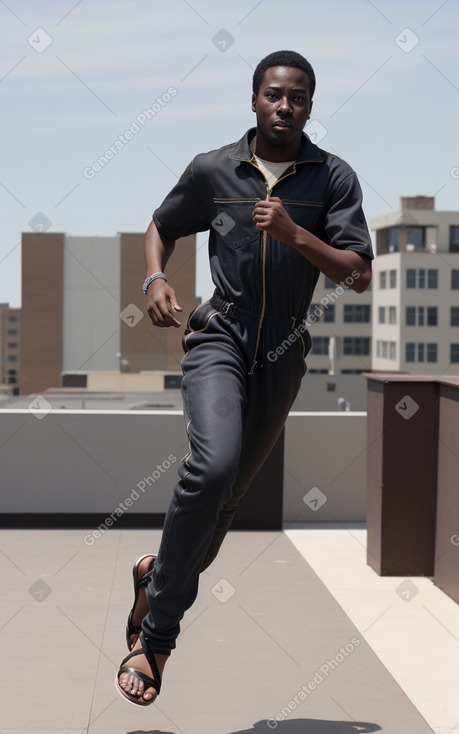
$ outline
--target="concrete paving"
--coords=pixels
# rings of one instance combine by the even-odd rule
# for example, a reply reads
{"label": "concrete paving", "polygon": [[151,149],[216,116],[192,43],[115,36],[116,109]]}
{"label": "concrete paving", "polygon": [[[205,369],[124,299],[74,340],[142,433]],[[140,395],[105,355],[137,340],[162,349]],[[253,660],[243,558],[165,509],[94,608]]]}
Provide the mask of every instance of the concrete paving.
{"label": "concrete paving", "polygon": [[[94,529],[80,530],[5,530],[0,533],[0,570],[3,592],[0,603],[0,640],[2,651],[1,734],[202,734],[248,734],[275,731],[279,734],[353,734],[371,732],[390,734],[427,734],[433,731],[335,598],[285,532],[231,532],[214,564],[201,578],[198,600],[186,615],[178,645],[166,666],[162,691],[157,703],[142,709],[123,701],[113,686],[118,665],[126,653],[124,631],[127,613],[132,603],[131,566],[139,555],[157,550],[161,531],[110,530],[90,545],[86,536]],[[339,565],[342,561],[330,546],[330,557]]]}

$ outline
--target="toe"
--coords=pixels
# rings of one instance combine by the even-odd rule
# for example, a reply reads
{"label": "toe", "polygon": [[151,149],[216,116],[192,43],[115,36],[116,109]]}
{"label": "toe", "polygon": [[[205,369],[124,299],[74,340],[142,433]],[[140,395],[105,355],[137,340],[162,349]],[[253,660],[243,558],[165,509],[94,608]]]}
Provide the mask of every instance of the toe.
{"label": "toe", "polygon": [[151,700],[155,698],[156,698],[157,692],[154,688],[149,688],[144,692],[143,697],[146,700]]}
{"label": "toe", "polygon": [[131,686],[130,691],[132,695],[141,697],[144,691],[144,683],[137,676],[131,675],[131,682],[130,680]]}

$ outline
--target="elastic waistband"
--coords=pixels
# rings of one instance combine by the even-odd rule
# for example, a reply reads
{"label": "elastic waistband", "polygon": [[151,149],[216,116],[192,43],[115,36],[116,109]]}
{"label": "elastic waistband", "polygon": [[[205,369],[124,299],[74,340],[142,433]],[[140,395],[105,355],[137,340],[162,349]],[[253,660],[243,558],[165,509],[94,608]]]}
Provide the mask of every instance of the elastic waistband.
{"label": "elastic waistband", "polygon": [[[261,318],[261,314],[256,314],[245,310],[238,307],[233,303],[225,301],[218,293],[214,293],[209,303],[224,316],[249,325],[258,326]],[[306,314],[299,316],[278,316],[264,315],[263,320],[263,324],[267,326],[288,328],[292,330],[305,320],[307,315]]]}

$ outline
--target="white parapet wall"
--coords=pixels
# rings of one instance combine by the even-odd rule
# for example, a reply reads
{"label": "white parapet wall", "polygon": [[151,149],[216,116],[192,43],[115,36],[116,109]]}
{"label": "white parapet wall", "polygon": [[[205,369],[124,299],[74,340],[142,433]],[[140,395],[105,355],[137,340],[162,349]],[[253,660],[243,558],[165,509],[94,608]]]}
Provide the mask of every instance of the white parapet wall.
{"label": "white parapet wall", "polygon": [[366,520],[366,412],[291,412],[286,423],[284,457],[284,494],[283,517],[284,523],[299,522],[350,521],[361,522]]}
{"label": "white parapet wall", "polygon": [[[123,506],[123,512],[148,513],[165,513],[177,476],[177,465],[188,449],[182,411],[75,411],[52,409],[43,397],[31,402],[31,409],[0,410],[0,450],[1,482],[0,509],[2,513],[115,513]],[[285,432],[284,483],[284,522],[303,521],[361,521],[365,519],[365,413],[293,413],[288,417]]]}

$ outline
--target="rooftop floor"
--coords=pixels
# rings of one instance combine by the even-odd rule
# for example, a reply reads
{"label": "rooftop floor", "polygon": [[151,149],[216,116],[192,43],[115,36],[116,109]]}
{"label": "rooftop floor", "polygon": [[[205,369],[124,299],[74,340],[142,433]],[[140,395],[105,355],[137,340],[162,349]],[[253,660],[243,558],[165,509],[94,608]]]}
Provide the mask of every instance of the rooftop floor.
{"label": "rooftop floor", "polygon": [[365,528],[361,525],[310,525],[291,527],[283,532],[230,532],[215,563],[202,575],[198,600],[185,617],[178,644],[166,666],[163,689],[157,703],[145,708],[130,706],[115,692],[114,679],[119,663],[126,653],[124,634],[127,612],[132,604],[131,567],[138,556],[156,550],[161,531],[110,530],[90,546],[84,544],[85,530],[5,530],[0,532],[0,569],[3,591],[0,603],[2,674],[1,734],[233,734],[276,731],[280,734],[349,734],[380,731],[386,734],[459,734],[458,672],[459,608],[428,579],[379,578],[365,563]]}

